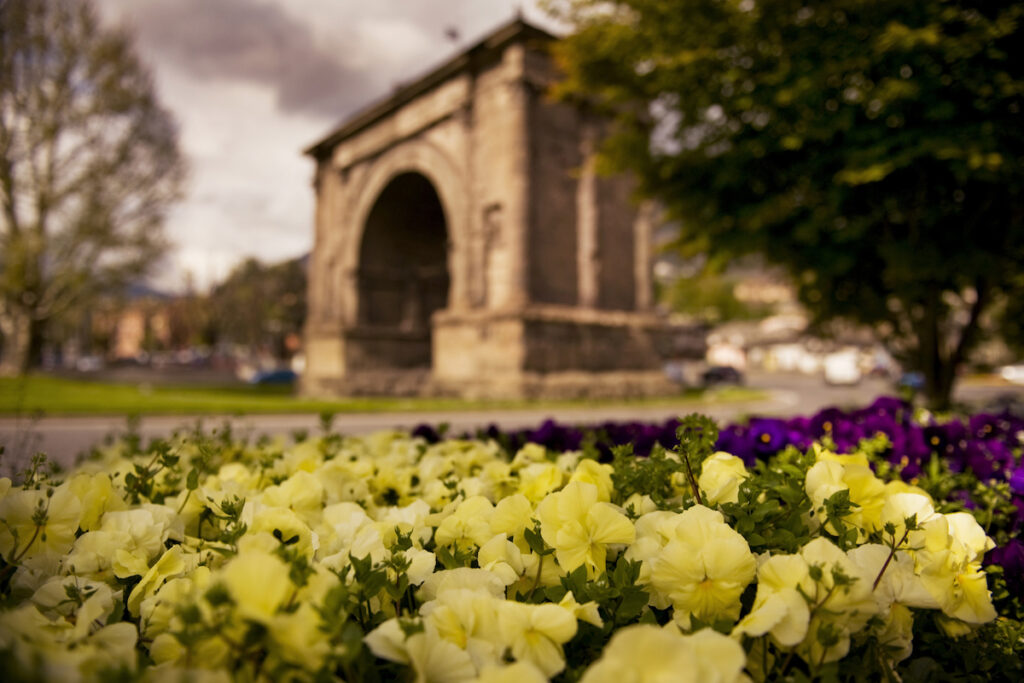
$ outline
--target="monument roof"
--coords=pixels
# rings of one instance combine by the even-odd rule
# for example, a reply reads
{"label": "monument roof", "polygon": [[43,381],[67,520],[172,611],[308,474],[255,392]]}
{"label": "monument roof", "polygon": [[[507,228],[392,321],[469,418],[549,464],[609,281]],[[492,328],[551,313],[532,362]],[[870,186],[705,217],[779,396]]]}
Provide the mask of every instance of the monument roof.
{"label": "monument roof", "polygon": [[520,18],[516,17],[418,79],[398,87],[389,95],[356,112],[325,137],[304,150],[305,154],[318,158],[324,157],[337,144],[387,116],[405,104],[454,76],[470,68],[489,56],[499,54],[507,45],[528,40],[551,41],[556,39],[554,35]]}

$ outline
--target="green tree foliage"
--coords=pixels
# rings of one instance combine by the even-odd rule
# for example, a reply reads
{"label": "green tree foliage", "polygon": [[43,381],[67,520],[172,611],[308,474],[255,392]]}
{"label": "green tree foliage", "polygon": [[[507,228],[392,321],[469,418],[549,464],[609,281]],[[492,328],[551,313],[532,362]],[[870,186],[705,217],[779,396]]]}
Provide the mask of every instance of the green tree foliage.
{"label": "green tree foliage", "polygon": [[832,0],[812,3],[790,0],[568,0],[551,4],[579,29],[557,48],[567,76],[561,94],[584,99],[617,119],[618,131],[606,148],[611,161],[638,172],[643,192],[661,199],[681,224],[681,248],[730,255],[757,252],[790,270],[815,323],[841,318],[872,326],[904,364],[925,374],[927,398],[934,407],[948,404],[955,373],[979,338],[979,327],[993,304],[1019,298],[1024,251],[1023,130],[1020,119],[1024,81],[1021,29],[1024,3],[932,0]]}
{"label": "green tree foliage", "polygon": [[169,114],[159,106],[149,74],[139,62],[127,33],[100,26],[91,4],[85,0],[3,0],[0,4],[0,330],[4,343],[0,359],[6,371],[24,371],[37,361],[48,325],[105,292],[118,291],[147,272],[157,261],[165,246],[160,228],[169,206],[178,196],[183,173],[175,126]]}
{"label": "green tree foliage", "polygon": [[721,272],[705,264],[692,274],[678,277],[665,285],[658,297],[672,310],[690,315],[701,321],[713,324],[742,320],[752,320],[766,317],[772,313],[772,306],[766,303],[742,301],[735,292],[740,278],[727,272]]}
{"label": "green tree foliage", "polygon": [[306,315],[306,267],[304,259],[294,259],[270,265],[251,258],[238,265],[221,284],[217,285],[209,295],[211,335],[214,341],[240,344],[252,347],[264,347],[280,359],[291,355],[286,343],[289,335],[301,335]]}

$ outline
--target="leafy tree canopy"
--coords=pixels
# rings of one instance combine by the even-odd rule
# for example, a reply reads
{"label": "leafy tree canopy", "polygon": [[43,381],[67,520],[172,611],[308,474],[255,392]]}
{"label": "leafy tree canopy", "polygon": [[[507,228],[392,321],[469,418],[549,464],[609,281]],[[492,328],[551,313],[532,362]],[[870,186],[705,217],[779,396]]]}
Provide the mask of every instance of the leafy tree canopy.
{"label": "leafy tree canopy", "polygon": [[306,293],[307,287],[305,258],[300,257],[273,264],[265,264],[253,258],[249,258],[236,266],[224,281],[215,287],[208,297],[208,309],[212,315],[210,320],[211,336],[218,342],[268,348],[276,357],[283,358],[291,354],[286,346],[289,335],[301,335],[306,317]]}
{"label": "leafy tree canopy", "polygon": [[1024,293],[1020,275],[1024,257],[1024,130],[1020,119],[1024,78],[1021,29],[1024,2],[967,0],[829,0],[811,3],[792,0],[568,0],[552,2],[553,11],[578,29],[556,49],[567,75],[560,94],[583,99],[614,117],[619,125],[605,152],[614,164],[637,171],[643,192],[661,199],[681,224],[679,247],[727,257],[756,251],[789,269],[816,323],[841,318],[873,326],[907,365],[924,373],[928,400],[937,407],[948,403],[955,372],[977,340],[984,315]]}
{"label": "leafy tree canopy", "polygon": [[153,267],[165,248],[161,228],[166,211],[177,198],[184,171],[175,126],[169,114],[158,104],[150,77],[138,60],[127,33],[101,26],[88,0],[3,0],[0,4],[0,335],[5,343],[0,361],[5,370],[23,371],[38,359],[47,324],[104,292],[119,291]]}

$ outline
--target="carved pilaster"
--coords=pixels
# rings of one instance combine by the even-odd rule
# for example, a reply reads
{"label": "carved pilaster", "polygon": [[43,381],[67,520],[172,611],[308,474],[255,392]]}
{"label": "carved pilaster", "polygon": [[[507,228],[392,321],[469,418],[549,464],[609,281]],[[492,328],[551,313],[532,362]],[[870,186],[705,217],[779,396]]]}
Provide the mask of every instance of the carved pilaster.
{"label": "carved pilaster", "polygon": [[635,244],[634,248],[635,260],[635,303],[637,311],[649,311],[653,304],[652,264],[652,245],[654,225],[657,215],[657,205],[651,201],[644,201],[639,207],[634,224],[634,230]]}
{"label": "carved pilaster", "polygon": [[576,187],[577,245],[578,302],[580,306],[591,308],[596,306],[599,300],[600,266],[600,257],[598,227],[598,207],[596,191],[596,132],[592,124],[583,124],[580,137],[580,155],[582,162]]}

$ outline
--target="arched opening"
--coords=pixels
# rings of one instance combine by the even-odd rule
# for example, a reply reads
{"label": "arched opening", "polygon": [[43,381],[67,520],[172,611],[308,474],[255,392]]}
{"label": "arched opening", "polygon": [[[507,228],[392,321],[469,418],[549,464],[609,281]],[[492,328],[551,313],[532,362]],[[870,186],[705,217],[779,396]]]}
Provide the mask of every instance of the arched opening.
{"label": "arched opening", "polygon": [[444,211],[437,193],[430,181],[419,173],[405,172],[392,179],[378,197],[368,215],[363,233],[358,268],[359,324],[365,329],[381,336],[377,356],[379,365],[394,367],[429,367],[431,362],[431,314],[447,305],[450,278],[447,265],[447,245],[448,233]]}

